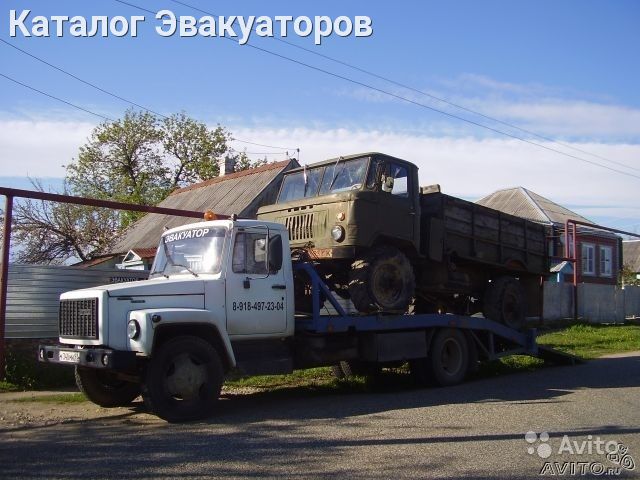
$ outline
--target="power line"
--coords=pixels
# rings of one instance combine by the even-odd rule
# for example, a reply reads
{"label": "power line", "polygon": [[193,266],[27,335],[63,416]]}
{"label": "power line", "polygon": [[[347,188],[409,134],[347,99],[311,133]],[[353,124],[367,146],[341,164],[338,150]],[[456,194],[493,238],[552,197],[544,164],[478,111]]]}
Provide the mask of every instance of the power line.
{"label": "power line", "polygon": [[[271,37],[273,39],[304,51],[347,67],[373,77],[438,101],[489,120],[512,128],[536,137],[543,140],[551,142],[581,153],[633,170],[640,171],[640,169],[602,156],[573,146],[572,145],[537,133],[531,130],[520,127],[512,123],[507,122],[448,100],[425,91],[397,81],[371,71],[310,49],[278,37]],[[185,4],[176,0],[171,0],[171,2]]]}
{"label": "power line", "polygon": [[[244,45],[277,57],[346,81],[369,89],[403,101],[465,122],[532,145],[587,163],[625,175],[640,179],[640,176],[636,175],[620,170],[555,149],[550,147],[521,137],[480,123],[436,108],[411,99],[350,78],[306,63],[248,43]],[[223,37],[235,42],[235,40],[227,37]]]}
{"label": "power line", "polygon": [[[640,171],[640,169],[573,146],[568,144],[485,114],[453,102],[371,71],[310,49],[278,37],[269,37],[275,40],[306,52],[331,61],[368,75],[433,99],[462,110],[528,134],[538,138],[600,159],[632,170]],[[421,104],[424,108],[429,108],[439,113],[449,115],[457,119],[468,122],[473,124],[516,139],[527,141],[517,136],[509,134],[455,115]],[[343,79],[351,82],[351,80],[333,73],[303,63],[261,48],[247,42],[246,45],[280,57]],[[169,1],[208,15],[217,15],[197,7],[178,0]],[[606,168],[611,168],[606,166],[567,154],[574,158]],[[115,1],[137,8],[135,5],[119,0]],[[400,98],[400,97],[376,88],[377,91]],[[551,148],[551,150],[562,154],[566,153]],[[226,37],[222,37],[236,42],[236,40]],[[374,88],[364,84],[359,84],[369,88]],[[533,142],[528,142],[535,145],[542,146]],[[611,170],[626,174],[615,169]],[[402,97],[406,101],[411,101]]]}
{"label": "power line", "polygon": [[270,156],[286,155],[290,153],[288,151],[282,152],[256,152],[242,151],[234,149],[230,149],[233,151],[237,153],[241,153],[255,155],[272,155]]}
{"label": "power line", "polygon": [[[83,79],[72,73],[45,60],[21,48],[20,48],[5,40],[0,37],[0,42],[32,58],[37,61],[42,63],[74,79],[99,91],[124,102],[146,111],[164,119],[168,119],[169,117],[112,92],[105,89],[93,83]],[[242,143],[276,149],[287,149],[287,147],[266,145],[252,142],[236,138],[232,138],[232,140]],[[21,85],[55,99],[60,100],[55,97],[23,84]],[[121,2],[128,5],[132,6],[125,2]],[[77,109],[82,107],[75,106]],[[106,119],[107,117],[100,116]],[[85,110],[90,113],[92,112]]]}
{"label": "power line", "polygon": [[103,119],[109,121],[113,122],[114,121],[110,118],[87,109],[67,101],[55,96],[42,91],[15,79],[0,72],[0,76],[1,76],[8,80],[40,94],[63,103],[77,109],[95,116]]}
{"label": "power line", "polygon": [[55,65],[50,63],[43,59],[32,54],[27,51],[20,48],[5,40],[0,37],[0,42],[48,66],[76,80],[115,98],[161,117],[164,118],[168,118],[168,117],[152,110],[149,108],[141,105],[102,88],[95,84],[87,81]]}
{"label": "power line", "polygon": [[230,139],[233,141],[238,141],[242,143],[248,144],[256,146],[261,146],[261,147],[278,149],[289,150],[298,151],[301,149],[297,148],[290,148],[278,146],[274,146],[258,143],[246,141],[244,141],[234,138]]}

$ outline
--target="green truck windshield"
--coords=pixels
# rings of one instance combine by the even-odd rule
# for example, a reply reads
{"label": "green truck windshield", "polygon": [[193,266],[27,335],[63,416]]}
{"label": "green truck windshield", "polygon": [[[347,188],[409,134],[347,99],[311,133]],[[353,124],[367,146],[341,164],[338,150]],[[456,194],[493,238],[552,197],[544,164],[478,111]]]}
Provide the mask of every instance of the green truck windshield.
{"label": "green truck windshield", "polygon": [[291,174],[285,176],[278,198],[277,203],[283,203],[298,200],[303,198],[312,197],[351,190],[359,190],[363,187],[369,159],[364,158],[342,161],[327,165],[311,168]]}

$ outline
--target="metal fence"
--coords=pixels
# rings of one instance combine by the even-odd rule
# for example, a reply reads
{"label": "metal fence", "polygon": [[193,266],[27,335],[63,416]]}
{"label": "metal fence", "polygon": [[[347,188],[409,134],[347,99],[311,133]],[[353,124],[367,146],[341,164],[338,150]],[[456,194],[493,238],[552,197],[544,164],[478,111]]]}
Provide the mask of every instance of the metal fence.
{"label": "metal fence", "polygon": [[119,270],[92,268],[93,269],[61,266],[45,266],[13,264],[9,266],[5,338],[15,339],[20,338],[49,338],[58,337],[58,319],[59,297],[62,292],[101,285],[146,279],[149,273],[145,271]]}
{"label": "metal fence", "polygon": [[[594,323],[623,323],[626,318],[640,317],[640,287],[629,286],[622,288],[613,285],[585,284],[578,284],[578,318]],[[544,320],[549,321],[573,318],[573,304],[574,300],[573,285],[569,283],[562,283],[544,282],[544,309],[543,314]]]}

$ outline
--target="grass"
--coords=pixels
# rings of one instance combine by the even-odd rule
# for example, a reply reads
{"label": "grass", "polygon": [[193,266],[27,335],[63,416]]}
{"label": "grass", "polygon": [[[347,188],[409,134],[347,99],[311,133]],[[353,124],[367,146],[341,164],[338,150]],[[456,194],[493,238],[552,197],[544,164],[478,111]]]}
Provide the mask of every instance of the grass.
{"label": "grass", "polygon": [[640,325],[633,324],[617,325],[574,324],[569,327],[543,334],[538,337],[538,342],[543,345],[547,345],[562,351],[576,355],[584,359],[590,359],[608,354],[635,351],[640,351]]}
{"label": "grass", "polygon": [[329,367],[322,367],[303,370],[299,370],[287,375],[271,375],[233,378],[225,382],[225,386],[238,389],[244,388],[267,389],[271,389],[285,387],[310,386],[317,385],[325,385],[332,380],[336,380]]}
{"label": "grass", "polygon": [[61,394],[43,395],[20,398],[12,400],[14,402],[26,403],[29,402],[45,403],[66,404],[71,404],[80,403],[88,401],[85,396],[81,393],[59,393]]}
{"label": "grass", "polygon": [[23,390],[21,387],[13,383],[6,381],[0,381],[0,393],[5,392],[13,392]]}

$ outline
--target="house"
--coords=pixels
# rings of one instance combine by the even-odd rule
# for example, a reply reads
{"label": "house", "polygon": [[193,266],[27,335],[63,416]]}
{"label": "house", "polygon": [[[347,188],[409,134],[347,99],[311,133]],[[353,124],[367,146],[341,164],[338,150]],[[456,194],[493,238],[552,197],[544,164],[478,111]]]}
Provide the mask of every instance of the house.
{"label": "house", "polygon": [[[211,210],[219,214],[229,215],[236,214],[242,218],[255,218],[259,207],[275,202],[284,172],[300,166],[295,159],[267,164],[256,168],[235,172],[234,165],[227,159],[226,163],[221,164],[220,176],[200,183],[177,189],[158,205],[163,207],[199,211]],[[112,249],[110,256],[117,255],[121,262],[117,264],[119,268],[137,270],[150,268],[154,258],[158,242],[165,229],[200,221],[196,218],[180,217],[158,214],[147,214],[132,225],[117,242]]]}
{"label": "house", "polygon": [[[559,281],[573,281],[573,263],[564,261],[566,236],[565,231],[566,220],[572,220],[592,224],[594,228],[577,226],[577,277],[578,283],[617,284],[622,263],[621,258],[622,250],[620,237],[612,233],[597,229],[597,225],[584,217],[554,202],[523,187],[517,187],[497,191],[477,201],[476,203],[513,215],[547,225],[551,227],[551,236],[549,240],[549,253],[552,258],[552,279]],[[570,238],[570,257],[573,256],[571,235]]]}
{"label": "house", "polygon": [[626,240],[622,242],[623,248],[623,264],[636,281],[640,279],[640,240]]}

